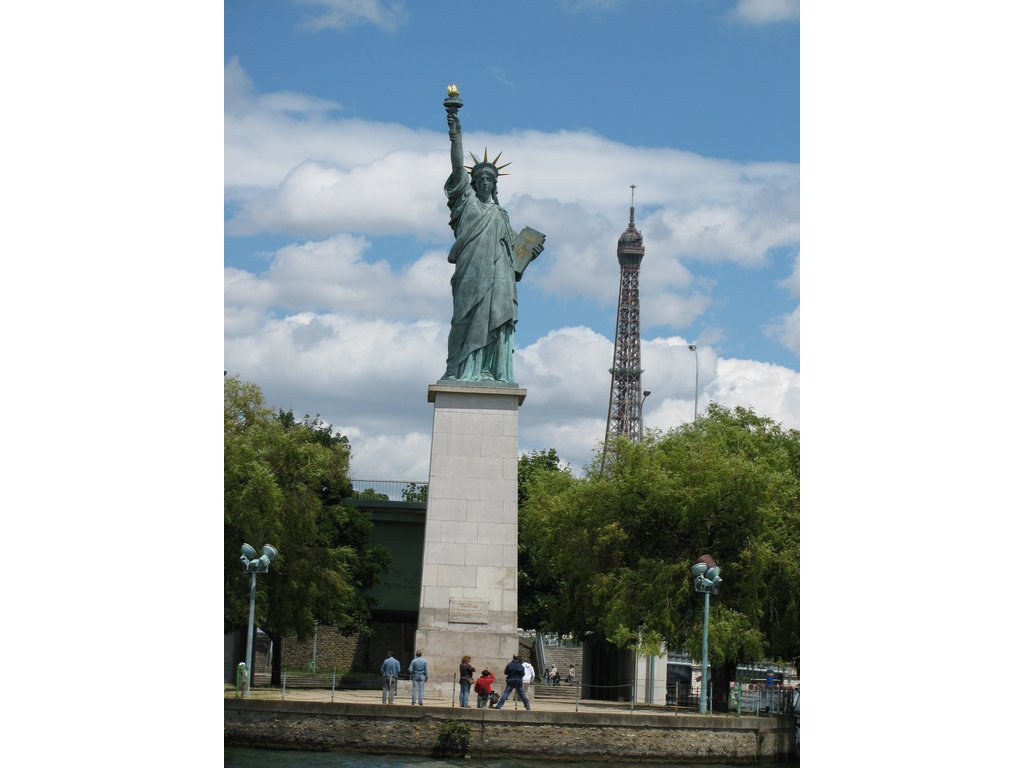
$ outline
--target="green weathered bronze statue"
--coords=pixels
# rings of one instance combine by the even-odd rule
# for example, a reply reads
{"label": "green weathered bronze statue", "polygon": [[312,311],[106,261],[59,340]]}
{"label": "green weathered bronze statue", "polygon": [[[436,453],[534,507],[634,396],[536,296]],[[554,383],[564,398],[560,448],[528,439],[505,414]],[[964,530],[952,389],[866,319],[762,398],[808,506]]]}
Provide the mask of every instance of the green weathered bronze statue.
{"label": "green weathered bronze statue", "polygon": [[497,178],[509,163],[498,166],[499,154],[490,162],[486,149],[482,161],[473,154],[474,166],[464,166],[461,124],[457,113],[462,104],[456,87],[451,85],[445,102],[451,147],[452,172],[445,183],[455,240],[447,260],[456,266],[451,280],[454,309],[449,337],[446,370],[440,382],[473,382],[515,385],[512,359],[514,330],[517,320],[517,283],[529,263],[543,251],[544,235],[527,227],[517,235],[510,226],[507,211],[498,204]]}

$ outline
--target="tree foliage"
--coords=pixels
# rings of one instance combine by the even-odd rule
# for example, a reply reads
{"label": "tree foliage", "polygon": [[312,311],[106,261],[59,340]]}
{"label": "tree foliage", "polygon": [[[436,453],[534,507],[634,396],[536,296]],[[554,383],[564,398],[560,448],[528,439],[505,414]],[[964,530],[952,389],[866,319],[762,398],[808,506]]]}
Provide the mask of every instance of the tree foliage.
{"label": "tree foliage", "polygon": [[361,491],[355,492],[354,496],[360,500],[371,501],[388,501],[390,498],[386,492],[380,492],[372,487],[369,487]]}
{"label": "tree foliage", "polygon": [[721,566],[723,582],[720,594],[711,597],[712,611],[709,654],[712,665],[728,665],[768,657],[793,658],[799,655],[799,432],[783,430],[776,422],[741,407],[731,410],[712,403],[706,416],[664,434],[650,432],[638,444],[621,438],[610,443],[604,473],[591,466],[580,480],[559,472],[537,472],[529,480],[520,514],[521,548],[529,552],[530,579],[554,590],[550,600],[534,597],[539,606],[554,606],[537,624],[580,637],[590,630],[620,646],[635,644],[638,626],[645,626],[641,650],[656,651],[663,640],[671,648],[688,649],[699,658],[704,597],[694,591],[690,567],[702,553],[710,553]]}
{"label": "tree foliage", "polygon": [[421,502],[426,503],[428,499],[428,484],[411,482],[404,487],[401,492],[403,501],[410,502]]}
{"label": "tree foliage", "polygon": [[[297,420],[292,413],[269,409],[258,386],[232,377],[225,379],[224,403],[225,631],[248,625],[249,577],[243,573],[239,561],[239,547],[244,541],[259,549],[265,542],[274,545],[280,553],[268,572],[257,577],[256,623],[275,639],[293,633],[304,639],[314,632],[314,622],[338,626],[345,635],[368,629],[370,609],[361,591],[373,585],[391,558],[383,547],[368,546],[372,523],[367,514],[341,501],[352,494],[348,475],[350,452],[348,440],[317,417]],[[275,658],[275,674],[279,668],[279,659]],[[275,655],[281,644],[275,641]]]}
{"label": "tree foliage", "polygon": [[[518,607],[521,626],[546,631],[554,630],[554,624],[548,619],[559,610],[559,583],[550,565],[540,563],[541,552],[527,545],[532,539],[524,534],[524,523],[520,519],[518,561]],[[518,503],[521,510],[529,498],[530,488],[543,476],[551,474],[569,478],[568,470],[562,468],[555,448],[544,451],[538,450],[523,454],[518,461]]]}

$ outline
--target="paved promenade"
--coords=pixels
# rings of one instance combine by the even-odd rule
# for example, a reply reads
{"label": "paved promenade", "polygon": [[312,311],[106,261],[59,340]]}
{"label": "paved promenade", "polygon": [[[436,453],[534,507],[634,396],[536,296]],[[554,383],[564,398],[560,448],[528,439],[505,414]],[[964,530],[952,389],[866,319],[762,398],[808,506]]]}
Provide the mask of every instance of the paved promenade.
{"label": "paved promenade", "polygon": [[[377,690],[340,690],[318,689],[293,688],[285,690],[283,699],[289,701],[329,702],[356,704],[381,704],[381,692]],[[628,702],[624,703],[581,699],[578,705],[578,712],[602,712],[672,717],[696,714],[694,709],[681,708],[677,711],[674,707],[634,704],[632,711]],[[542,712],[577,712],[577,703],[573,700],[538,697],[531,692],[529,698],[532,710]],[[423,709],[453,709],[451,692],[444,696],[439,690],[425,692]],[[281,689],[255,687],[249,698],[256,700],[282,700]],[[400,687],[393,706],[407,708],[413,707],[409,690]],[[502,710],[524,710],[523,704],[510,697]],[[225,685],[224,698],[236,698],[236,692],[234,687]],[[713,713],[707,717],[737,717],[734,711],[728,714]],[[471,709],[475,709],[476,696],[471,694]],[[458,709],[458,692],[456,692],[454,709]],[[494,686],[500,692],[505,689]],[[743,713],[748,716],[754,713]]]}

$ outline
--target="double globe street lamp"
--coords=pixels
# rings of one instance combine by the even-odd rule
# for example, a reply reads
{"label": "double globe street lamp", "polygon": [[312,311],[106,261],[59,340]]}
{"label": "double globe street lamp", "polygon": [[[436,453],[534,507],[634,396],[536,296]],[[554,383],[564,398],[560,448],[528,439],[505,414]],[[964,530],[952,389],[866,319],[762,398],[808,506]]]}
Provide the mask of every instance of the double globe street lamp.
{"label": "double globe street lamp", "polygon": [[276,548],[268,544],[263,545],[262,554],[258,557],[255,549],[247,543],[242,543],[240,560],[243,566],[243,571],[251,574],[250,598],[248,630],[246,651],[243,696],[250,695],[252,671],[252,654],[254,623],[254,614],[256,590],[256,575],[260,573],[268,573],[270,564],[278,555]]}
{"label": "double globe street lamp", "polygon": [[706,714],[709,696],[708,661],[709,603],[710,594],[717,594],[722,580],[720,576],[720,568],[709,554],[703,554],[691,568],[696,592],[704,594],[704,615],[702,657],[702,675],[699,705],[699,714]]}

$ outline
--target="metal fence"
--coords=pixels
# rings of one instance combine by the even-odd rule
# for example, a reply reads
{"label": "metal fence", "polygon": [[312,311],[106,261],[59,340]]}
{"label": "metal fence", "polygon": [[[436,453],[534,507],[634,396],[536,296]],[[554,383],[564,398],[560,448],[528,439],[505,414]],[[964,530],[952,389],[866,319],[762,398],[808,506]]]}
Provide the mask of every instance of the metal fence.
{"label": "metal fence", "polygon": [[[538,678],[529,686],[530,705],[572,707],[576,712],[606,710],[651,713],[675,714],[698,711],[700,692],[699,684],[692,687],[679,683],[667,687],[665,705],[638,702],[634,683],[611,685],[580,684],[577,678],[572,684],[551,685]],[[340,675],[334,670],[313,674],[309,671],[283,670],[280,687],[271,686],[269,672],[255,672],[251,692],[254,698],[292,699],[376,703],[378,696],[385,697],[384,679],[377,675]],[[749,682],[730,685],[729,710],[739,715],[794,714],[796,689],[788,686],[769,686]],[[460,688],[457,673],[452,673],[450,680],[434,678],[424,690],[424,701],[436,706],[458,706]],[[397,677],[396,704],[412,700],[411,674],[402,671]],[[233,689],[226,687],[226,695],[242,696],[242,686],[239,680]],[[492,689],[500,695],[505,689],[504,681],[495,681]],[[518,696],[512,694],[507,701],[514,708],[519,708]],[[476,691],[470,689],[470,708],[477,704]],[[595,697],[610,694],[614,701]]]}
{"label": "metal fence", "polygon": [[351,479],[353,489],[352,498],[361,500],[398,501],[406,501],[425,502],[427,498],[427,481],[373,480],[367,480]]}
{"label": "metal fence", "polygon": [[[282,670],[281,686],[271,686],[269,672],[256,671],[249,696],[256,699],[298,700],[361,703],[379,703],[386,697],[384,679],[378,675],[340,675],[334,670],[322,670],[315,675],[308,671]],[[541,709],[572,709],[576,711],[605,711],[655,713],[670,715],[691,709],[696,711],[696,694],[688,691],[665,706],[637,702],[633,683],[609,686],[588,685],[585,689],[576,679],[572,684],[550,685],[537,678],[529,687],[528,696],[531,706]],[[424,691],[424,703],[435,706],[458,706],[460,689],[457,673],[452,673],[450,679],[431,676]],[[412,700],[412,680],[408,671],[398,674],[394,702],[407,705]],[[612,689],[620,695],[618,701],[584,698],[584,692],[595,696],[599,688],[603,694]],[[240,680],[237,685],[225,687],[225,696],[242,697],[243,689]],[[505,706],[516,710],[524,705],[513,692]],[[499,695],[505,690],[505,681],[498,680],[491,687]],[[477,693],[471,688],[469,703],[470,709],[477,706]]]}
{"label": "metal fence", "polygon": [[738,714],[746,713],[793,714],[797,689],[789,686],[769,686],[758,683],[738,683],[730,689],[729,704],[730,710],[736,710]]}

